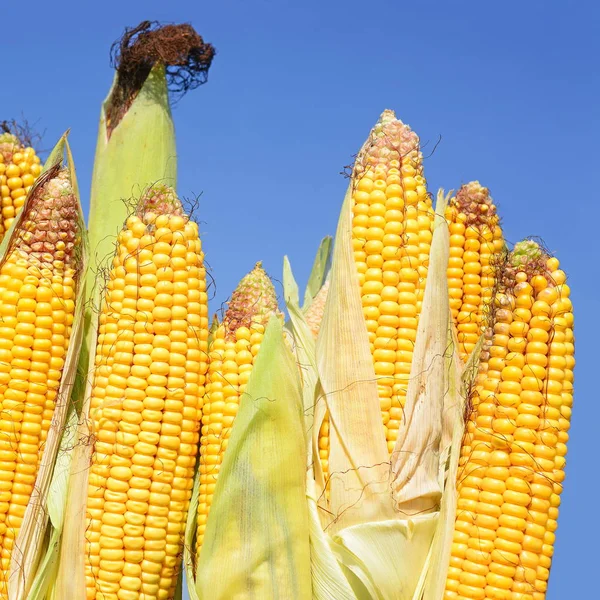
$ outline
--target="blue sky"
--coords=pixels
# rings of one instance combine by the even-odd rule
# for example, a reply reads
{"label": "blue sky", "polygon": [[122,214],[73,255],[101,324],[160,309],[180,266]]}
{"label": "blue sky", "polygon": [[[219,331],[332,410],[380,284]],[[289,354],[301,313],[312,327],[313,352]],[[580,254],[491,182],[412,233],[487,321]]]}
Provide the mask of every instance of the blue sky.
{"label": "blue sky", "polygon": [[427,156],[442,139],[424,166],[431,192],[477,179],[490,188],[503,217],[506,237],[513,242],[532,234],[541,236],[569,274],[576,314],[576,395],[565,486],[548,600],[589,599],[595,592],[590,575],[596,572],[600,520],[595,514],[598,492],[598,415],[592,367],[600,334],[596,218],[600,130],[597,26],[600,10],[595,2],[447,2],[266,1],[174,2],[104,0],[101,4],[64,0],[58,4],[35,2],[25,11],[16,1],[2,6],[2,72],[0,118],[25,117],[45,132],[44,147],[49,149],[68,126],[86,209],[100,105],[112,81],[108,48],[124,29],[144,19],[191,23],[218,51],[207,84],[182,99],[174,110],[179,156],[179,193],[186,196],[203,192],[199,211],[205,251],[217,286],[210,310],[216,311],[242,276],[261,258],[270,275],[280,280],[283,254],[288,254],[300,283],[305,283],[320,237],[334,232],[346,182],[339,172],[350,162],[382,110],[390,107],[420,135]]}

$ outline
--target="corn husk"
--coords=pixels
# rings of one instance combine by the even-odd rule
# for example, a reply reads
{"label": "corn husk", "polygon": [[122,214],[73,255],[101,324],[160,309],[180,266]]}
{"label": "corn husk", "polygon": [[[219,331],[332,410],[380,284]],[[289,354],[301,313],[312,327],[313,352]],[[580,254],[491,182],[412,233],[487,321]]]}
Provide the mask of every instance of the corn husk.
{"label": "corn husk", "polygon": [[52,592],[55,598],[85,598],[84,556],[85,548],[85,518],[88,476],[92,452],[89,407],[92,379],[89,375],[89,367],[94,364],[97,335],[97,324],[103,280],[102,273],[106,272],[113,257],[116,237],[133,207],[126,200],[132,197],[139,197],[146,188],[159,181],[172,187],[176,186],[176,155],[173,123],[171,117],[164,66],[156,64],[127,111],[108,137],[106,120],[107,109],[115,84],[102,106],[92,182],[89,222],[89,239],[93,249],[88,274],[88,303],[86,307],[83,345],[78,370],[85,383],[75,401],[80,411],[77,438],[73,452],[67,502],[68,519],[65,524],[61,543],[59,568]]}
{"label": "corn husk", "polygon": [[465,427],[465,407],[469,389],[477,374],[480,353],[484,338],[482,334],[465,366],[460,360],[458,352],[459,346],[453,326],[450,342],[450,351],[445,359],[448,372],[448,388],[444,413],[444,429],[442,439],[442,458],[440,466],[440,483],[444,488],[438,524],[428,558],[421,573],[421,580],[415,594],[415,600],[443,600],[454,532],[457,497],[457,478],[460,453]]}
{"label": "corn husk", "polygon": [[351,600],[356,598],[348,581],[330,546],[328,537],[322,529],[318,510],[319,498],[323,495],[325,487],[321,462],[318,455],[318,435],[319,429],[314,426],[315,419],[323,420],[324,412],[323,403],[318,402],[317,394],[319,390],[315,340],[305,319],[304,312],[299,305],[298,287],[293,275],[288,256],[284,257],[283,276],[284,297],[289,315],[297,363],[302,374],[304,415],[308,442],[306,455],[307,461],[307,486],[306,493],[308,506],[311,567],[313,598],[317,600]]}
{"label": "corn husk", "polygon": [[[220,471],[202,548],[194,577],[189,555],[186,561],[186,572],[191,600],[220,600],[252,598],[267,598],[275,600],[311,598],[310,561],[307,508],[305,494],[305,441],[302,399],[299,378],[294,358],[284,340],[282,325],[277,317],[271,317],[234,424]],[[189,518],[186,543],[192,541],[193,520]],[[197,506],[197,487],[188,513],[193,515]]]}
{"label": "corn husk", "polygon": [[[457,399],[450,403],[445,399],[447,386],[447,362],[452,359],[448,349],[449,313],[446,273],[449,249],[449,233],[443,216],[447,197],[439,193],[427,284],[417,336],[403,422],[391,462],[384,437],[374,371],[356,278],[351,242],[352,192],[350,187],[344,202],[336,236],[328,297],[320,333],[316,345],[316,357],[319,380],[316,387],[324,392],[321,401],[330,414],[330,497],[320,496],[320,519],[331,549],[356,598],[374,598],[389,600],[415,600],[439,521],[445,478],[439,475],[446,470],[441,466],[444,406],[457,415]],[[319,431],[316,411],[312,431]]]}
{"label": "corn husk", "polygon": [[[56,402],[51,428],[48,433],[36,480],[11,557],[9,581],[9,600],[23,600],[36,597],[37,581],[44,578],[48,572],[48,565],[56,550],[55,541],[63,523],[60,514],[64,507],[64,493],[56,488],[56,482],[60,480],[65,464],[70,458],[68,440],[72,433],[72,414],[71,395],[74,387],[83,331],[83,312],[85,300],[85,278],[88,260],[88,246],[86,228],[80,203],[75,168],[66,132],[61,138],[52,151],[37,182],[29,193],[22,210],[16,218],[0,246],[0,257],[4,260],[30,209],[33,194],[42,181],[44,173],[58,165],[66,167],[69,171],[72,187],[78,202],[78,221],[80,236],[80,270],[72,331]],[[49,544],[45,537],[50,523]],[[65,428],[68,418],[70,424]]]}

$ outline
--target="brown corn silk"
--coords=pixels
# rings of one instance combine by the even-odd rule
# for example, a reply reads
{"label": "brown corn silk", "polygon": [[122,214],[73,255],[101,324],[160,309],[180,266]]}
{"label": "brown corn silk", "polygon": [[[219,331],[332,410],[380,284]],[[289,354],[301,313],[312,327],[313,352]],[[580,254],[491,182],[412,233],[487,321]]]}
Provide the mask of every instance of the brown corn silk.
{"label": "brown corn silk", "polygon": [[42,171],[39,157],[33,148],[22,143],[18,136],[6,131],[0,134],[0,194],[2,210],[0,221],[0,242],[9,229],[14,219],[23,207],[25,200],[35,181]]}
{"label": "brown corn silk", "polygon": [[[84,261],[81,222],[75,182],[71,181],[71,171],[55,163],[38,181],[32,189],[22,214],[12,230],[0,268],[0,311],[2,318],[0,325],[0,430],[2,486],[0,508],[0,543],[2,555],[2,568],[0,572],[0,598],[8,598],[10,573],[10,585],[30,585],[29,548],[19,546],[20,534],[30,498],[35,495],[37,502],[44,503],[56,451],[57,435],[49,436],[54,418],[56,427],[61,427],[66,413],[66,396],[61,396],[63,372],[68,354]],[[44,524],[37,522],[32,533],[27,522],[28,539],[36,539],[36,532],[43,532]],[[42,481],[35,481],[41,467],[47,475]],[[54,414],[60,402],[64,403],[58,419]],[[45,452],[47,442],[51,444],[51,451]],[[18,567],[14,574],[11,567]]]}
{"label": "brown corn silk", "polygon": [[110,600],[142,597],[147,600],[173,597],[179,573],[185,526],[191,493],[199,439],[200,412],[207,367],[208,316],[205,271],[197,225],[186,216],[172,188],[156,184],[143,195],[134,214],[128,218],[120,234],[101,305],[90,408],[94,448],[89,476],[85,539],[86,599]]}
{"label": "brown corn silk", "polygon": [[236,416],[264,336],[266,326],[273,315],[282,316],[278,308],[277,297],[273,284],[259,261],[252,270],[244,276],[233,293],[221,324],[217,326],[212,336],[209,355],[209,367],[205,395],[202,407],[202,421],[200,455],[200,482],[196,544],[196,558],[200,554],[220,469]]}
{"label": "brown corn silk", "polygon": [[481,357],[480,372],[471,401],[472,407],[463,444],[458,475],[458,497],[454,536],[444,598],[506,598],[510,600],[544,600],[546,592],[553,551],[564,471],[573,396],[574,345],[572,304],[565,274],[559,267],[558,260],[549,256],[536,242],[528,240],[517,244],[503,267],[493,305],[493,317]]}
{"label": "brown corn silk", "polygon": [[491,301],[496,282],[495,274],[504,253],[504,243],[500,224],[496,208],[488,190],[476,180],[462,186],[457,193],[450,201],[446,212],[450,233],[450,255],[448,269],[448,280],[452,317],[457,330],[460,357],[463,361],[469,357],[485,327],[485,322],[489,315]]}

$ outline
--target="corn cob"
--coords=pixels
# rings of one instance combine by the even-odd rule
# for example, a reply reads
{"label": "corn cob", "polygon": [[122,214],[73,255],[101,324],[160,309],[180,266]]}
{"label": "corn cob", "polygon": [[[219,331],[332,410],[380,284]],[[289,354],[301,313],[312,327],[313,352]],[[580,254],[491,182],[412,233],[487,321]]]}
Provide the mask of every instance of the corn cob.
{"label": "corn cob", "polygon": [[495,283],[494,272],[500,259],[504,246],[503,236],[496,210],[487,188],[481,186],[478,181],[473,181],[461,187],[455,197],[451,199],[446,214],[450,230],[450,255],[448,269],[448,282],[452,315],[457,328],[460,356],[464,361],[468,358],[483,331]]}
{"label": "corn cob", "polygon": [[34,190],[20,226],[9,242],[6,257],[0,267],[0,540],[2,567],[0,571],[0,599],[8,598],[8,578],[11,556],[34,485],[53,416],[72,328],[81,262],[81,234],[79,228],[77,199],[72,187],[68,170],[56,166],[47,171]]}
{"label": "corn cob", "polygon": [[41,172],[40,158],[36,154],[34,149],[30,147],[25,147],[15,135],[7,132],[0,134],[0,184],[2,208],[2,218],[0,218],[0,241],[11,225],[14,219],[23,207],[25,199],[33,184]]}
{"label": "corn cob", "polygon": [[364,312],[375,370],[388,449],[391,455],[396,441],[406,395],[418,319],[424,292],[428,264],[434,214],[430,197],[427,192],[418,137],[407,125],[396,119],[393,111],[385,110],[356,159],[352,178],[354,187],[353,200],[352,240]]}
{"label": "corn cob", "polygon": [[196,545],[196,556],[200,555],[201,549],[219,472],[231,433],[231,429],[261,344],[267,323],[273,314],[279,314],[275,290],[270,279],[259,261],[252,271],[242,279],[232,296],[222,322],[213,334],[209,355],[209,367],[206,390],[202,412],[202,421],[200,455],[200,489]]}
{"label": "corn cob", "polygon": [[193,479],[199,436],[200,410],[206,376],[208,323],[205,271],[197,225],[186,217],[172,189],[166,186],[155,186],[141,200],[136,213],[128,219],[118,238],[118,245],[100,314],[91,407],[95,445],[88,490],[86,541],[86,583],[88,600],[165,600],[173,597]]}
{"label": "corn cob", "polygon": [[535,242],[525,241],[516,245],[501,276],[488,348],[482,356],[483,368],[477,382],[460,461],[457,513],[452,553],[444,600],[464,600],[469,599],[544,600],[553,552],[564,470],[572,403],[574,357],[573,314],[566,277],[556,258],[550,258]]}

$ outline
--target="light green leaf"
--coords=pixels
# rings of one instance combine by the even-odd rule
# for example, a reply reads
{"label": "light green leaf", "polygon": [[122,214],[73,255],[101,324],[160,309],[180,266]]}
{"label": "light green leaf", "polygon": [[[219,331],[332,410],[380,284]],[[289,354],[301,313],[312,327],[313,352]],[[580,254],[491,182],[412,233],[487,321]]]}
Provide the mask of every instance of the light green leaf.
{"label": "light green leaf", "polygon": [[306,311],[310,305],[325,281],[330,265],[332,245],[332,236],[327,236],[321,241],[314,260],[313,265],[306,288],[304,298],[304,302],[302,310]]}
{"label": "light green leaf", "polygon": [[199,600],[228,600],[232,599],[307,600],[311,598],[310,555],[305,480],[305,439],[301,390],[296,363],[284,340],[282,326],[277,317],[273,317],[268,326],[234,424],[219,475],[195,579]]}

